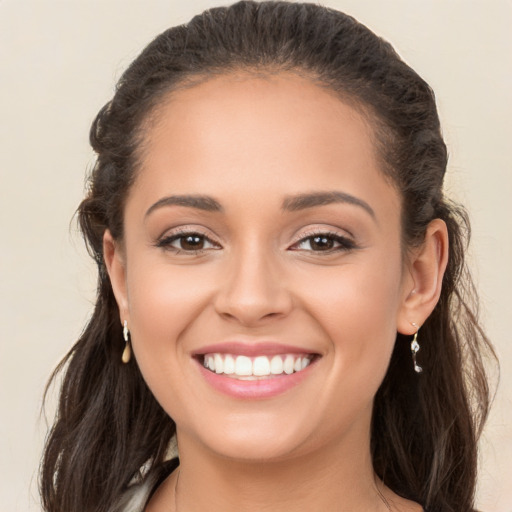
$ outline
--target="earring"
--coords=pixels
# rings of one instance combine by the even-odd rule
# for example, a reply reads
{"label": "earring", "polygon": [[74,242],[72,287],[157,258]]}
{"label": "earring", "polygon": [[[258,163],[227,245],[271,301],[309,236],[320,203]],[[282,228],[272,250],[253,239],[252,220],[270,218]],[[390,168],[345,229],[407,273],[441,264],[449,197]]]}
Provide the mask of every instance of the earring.
{"label": "earring", "polygon": [[[420,346],[417,340],[419,329],[419,327],[414,335],[414,336],[410,346],[411,350],[414,367],[414,369],[416,373],[420,373],[423,371],[422,367],[417,364],[417,353],[420,349]],[[413,326],[417,327],[417,323],[412,323]]]}
{"label": "earring", "polygon": [[129,330],[127,325],[127,321],[125,319],[123,326],[123,336],[125,343],[125,347],[122,354],[122,362],[126,364],[130,361],[131,357],[131,348],[129,340]]}

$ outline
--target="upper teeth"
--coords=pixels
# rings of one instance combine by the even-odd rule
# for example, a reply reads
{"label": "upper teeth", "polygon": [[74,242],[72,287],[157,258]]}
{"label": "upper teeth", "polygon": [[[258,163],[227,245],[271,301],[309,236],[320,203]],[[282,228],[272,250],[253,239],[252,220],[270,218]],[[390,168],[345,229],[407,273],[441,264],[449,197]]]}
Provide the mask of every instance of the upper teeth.
{"label": "upper teeth", "polygon": [[241,355],[237,356],[229,354],[214,353],[210,354],[205,354],[203,363],[205,367],[216,373],[244,377],[289,374],[300,371],[307,367],[311,361],[311,355],[294,355],[290,354],[276,355],[268,357],[263,355],[252,358]]}

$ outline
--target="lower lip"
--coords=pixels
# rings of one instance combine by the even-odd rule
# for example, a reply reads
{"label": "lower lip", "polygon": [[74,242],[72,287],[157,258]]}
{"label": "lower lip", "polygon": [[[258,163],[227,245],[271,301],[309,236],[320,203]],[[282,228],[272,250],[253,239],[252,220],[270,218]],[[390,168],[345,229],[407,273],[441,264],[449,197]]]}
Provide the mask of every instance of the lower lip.
{"label": "lower lip", "polygon": [[197,362],[200,372],[207,382],[214,388],[222,393],[235,398],[244,399],[261,399],[270,398],[282,394],[296,386],[309,376],[312,369],[317,361],[315,360],[308,366],[302,370],[289,375],[285,374],[263,378],[256,380],[242,380],[215,373],[207,369],[198,361]]}

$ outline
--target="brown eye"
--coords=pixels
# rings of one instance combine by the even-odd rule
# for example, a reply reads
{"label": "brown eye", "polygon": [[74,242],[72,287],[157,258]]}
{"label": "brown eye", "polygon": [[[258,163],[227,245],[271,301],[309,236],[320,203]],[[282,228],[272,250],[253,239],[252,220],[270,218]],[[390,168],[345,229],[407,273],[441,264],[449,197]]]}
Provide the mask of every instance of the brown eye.
{"label": "brown eye", "polygon": [[303,238],[290,249],[295,250],[322,253],[320,252],[331,253],[342,251],[347,251],[355,248],[356,246],[352,240],[334,233],[321,233]]}
{"label": "brown eye", "polygon": [[312,250],[319,251],[329,250],[333,248],[335,243],[333,239],[326,236],[315,236],[310,239],[310,245]]}
{"label": "brown eye", "polygon": [[176,253],[189,253],[193,254],[213,249],[220,249],[219,245],[211,240],[206,236],[200,233],[191,232],[187,233],[181,233],[167,236],[158,241],[157,246]]}
{"label": "brown eye", "polygon": [[181,249],[186,250],[199,250],[204,248],[204,237],[197,235],[186,235],[188,236],[183,236],[178,239],[180,241]]}

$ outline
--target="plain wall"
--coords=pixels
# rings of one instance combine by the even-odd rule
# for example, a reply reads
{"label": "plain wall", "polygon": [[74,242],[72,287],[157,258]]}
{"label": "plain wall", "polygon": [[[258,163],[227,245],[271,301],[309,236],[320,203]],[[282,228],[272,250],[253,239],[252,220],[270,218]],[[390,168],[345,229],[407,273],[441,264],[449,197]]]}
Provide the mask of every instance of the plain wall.
{"label": "plain wall", "polygon": [[[1,224],[0,279],[0,511],[21,512],[40,510],[37,497],[36,472],[47,424],[39,414],[43,388],[52,369],[77,338],[92,310],[96,276],[71,219],[83,194],[85,171],[93,165],[93,155],[88,146],[88,130],[95,114],[111,96],[116,79],[145,44],[166,27],[184,22],[205,8],[218,5],[219,1],[102,0],[0,0],[0,220]],[[511,98],[512,2],[508,0],[327,0],[322,3],[350,13],[395,45],[402,57],[426,79],[435,90],[450,154],[447,191],[467,205],[473,221],[472,265],[483,303],[482,315],[501,360],[501,384],[482,440],[479,506],[489,512],[511,512],[512,506],[512,344],[510,340],[512,273],[512,231]]]}

